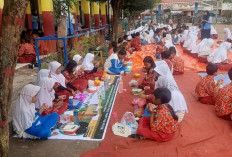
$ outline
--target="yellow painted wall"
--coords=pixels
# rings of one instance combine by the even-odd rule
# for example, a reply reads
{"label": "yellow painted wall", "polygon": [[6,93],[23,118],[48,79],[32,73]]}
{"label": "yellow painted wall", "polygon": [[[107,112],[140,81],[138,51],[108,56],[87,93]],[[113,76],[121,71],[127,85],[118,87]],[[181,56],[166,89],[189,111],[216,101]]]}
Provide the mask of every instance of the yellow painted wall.
{"label": "yellow painted wall", "polygon": [[76,14],[79,15],[80,15],[79,4],[79,2],[76,7]]}
{"label": "yellow painted wall", "polygon": [[44,11],[53,11],[53,4],[52,0],[41,0],[41,10]]}
{"label": "yellow painted wall", "polygon": [[26,14],[31,14],[31,7],[29,2],[26,9]]}
{"label": "yellow painted wall", "polygon": [[0,9],[3,9],[4,4],[4,0],[0,0]]}
{"label": "yellow painted wall", "polygon": [[84,14],[90,14],[90,2],[86,0],[81,0],[81,2],[82,6],[81,6]]}
{"label": "yellow painted wall", "polygon": [[101,15],[106,15],[106,11],[105,7],[106,3],[100,3]]}
{"label": "yellow painted wall", "polygon": [[94,11],[93,9],[93,14],[99,14],[99,4],[96,2],[94,2],[93,5]]}
{"label": "yellow painted wall", "polygon": [[76,14],[76,7],[73,3],[72,5],[72,8],[70,8],[70,12],[74,14]]}
{"label": "yellow painted wall", "polygon": [[41,1],[42,0],[38,0],[38,10],[39,14],[42,14]]}

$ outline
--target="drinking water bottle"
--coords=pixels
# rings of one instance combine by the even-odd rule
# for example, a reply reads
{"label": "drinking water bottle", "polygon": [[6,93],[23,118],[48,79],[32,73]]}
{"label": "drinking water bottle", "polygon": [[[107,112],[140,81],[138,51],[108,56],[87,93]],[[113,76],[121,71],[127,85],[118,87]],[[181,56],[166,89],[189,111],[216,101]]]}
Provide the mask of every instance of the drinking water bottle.
{"label": "drinking water bottle", "polygon": [[73,112],[73,118],[74,124],[79,125],[79,121],[78,112],[79,111],[75,110]]}

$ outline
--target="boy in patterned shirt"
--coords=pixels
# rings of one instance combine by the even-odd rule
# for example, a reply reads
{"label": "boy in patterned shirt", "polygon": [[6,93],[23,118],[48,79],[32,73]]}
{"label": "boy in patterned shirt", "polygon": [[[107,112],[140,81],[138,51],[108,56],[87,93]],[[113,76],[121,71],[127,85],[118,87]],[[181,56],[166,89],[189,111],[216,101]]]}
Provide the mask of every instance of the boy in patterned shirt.
{"label": "boy in patterned shirt", "polygon": [[[155,89],[154,94],[155,99],[154,100],[154,104],[148,104],[148,109],[150,113],[150,117],[144,117],[140,118],[139,124],[137,132],[140,137],[146,138],[158,141],[168,141],[172,139],[175,133],[178,129],[179,124],[178,123],[178,118],[175,114],[173,108],[168,104],[171,99],[171,92],[166,88],[159,88]],[[137,137],[133,135],[132,135],[132,137]]]}
{"label": "boy in patterned shirt", "polygon": [[184,73],[184,60],[181,58],[177,56],[176,55],[176,51],[175,47],[170,47],[169,50],[171,54],[170,59],[173,65],[173,75],[180,75]]}
{"label": "boy in patterned shirt", "polygon": [[[232,81],[231,83],[227,85],[221,89],[220,89],[216,98],[215,109],[217,115],[222,118],[227,120],[231,120],[232,112]],[[232,67],[228,72],[228,74],[231,81],[232,79]]]}
{"label": "boy in patterned shirt", "polygon": [[215,98],[218,92],[220,86],[223,82],[223,80],[219,80],[216,84],[213,77],[217,75],[218,67],[216,64],[210,63],[209,63],[206,68],[206,71],[208,75],[201,79],[197,85],[195,91],[195,92],[197,96],[199,101],[204,104],[213,105],[215,104]]}

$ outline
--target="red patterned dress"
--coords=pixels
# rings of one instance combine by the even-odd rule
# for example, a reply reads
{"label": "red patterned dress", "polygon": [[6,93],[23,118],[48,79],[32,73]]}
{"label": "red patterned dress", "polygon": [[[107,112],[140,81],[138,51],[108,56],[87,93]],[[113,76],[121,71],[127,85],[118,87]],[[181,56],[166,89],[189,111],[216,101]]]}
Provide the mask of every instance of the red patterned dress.
{"label": "red patterned dress", "polygon": [[218,116],[223,118],[224,117],[226,119],[230,119],[231,121],[230,115],[231,117],[232,109],[232,83],[230,83],[230,84],[226,86],[219,90],[218,95],[216,98],[215,109],[216,112]]}
{"label": "red patterned dress", "polygon": [[151,88],[148,90],[144,90],[145,92],[145,94],[150,95],[148,94],[153,94],[153,92],[155,88],[155,82],[153,81],[154,79],[154,71],[152,67],[146,75],[145,73],[145,77],[142,82],[140,86],[144,87],[143,88],[147,86]]}
{"label": "red patterned dress", "polygon": [[168,141],[172,139],[174,135],[174,134],[178,129],[178,121],[175,121],[172,116],[169,110],[166,106],[164,103],[162,106],[161,104],[157,110],[157,112],[154,116],[154,121],[151,125],[150,122],[150,117],[142,117],[140,120],[138,130],[138,134],[146,138],[151,139],[158,141]]}
{"label": "red patterned dress", "polygon": [[36,60],[36,55],[35,50],[32,44],[30,43],[26,43],[22,45],[21,46],[18,53],[18,62],[21,63],[26,63],[35,62]]}
{"label": "red patterned dress", "polygon": [[82,92],[86,89],[88,85],[88,81],[83,75],[79,75],[78,78],[74,79],[75,77],[75,75],[73,74],[68,73],[68,71],[64,71],[63,74],[67,81],[71,83],[75,88],[77,88],[78,91]]}
{"label": "red patterned dress", "polygon": [[179,75],[184,73],[184,60],[179,57],[175,56],[172,60],[171,58],[171,61],[173,65],[173,74],[175,75]]}
{"label": "red patterned dress", "polygon": [[210,104],[214,105],[215,103],[215,97],[217,89],[216,90],[216,85],[214,80],[214,76],[212,75],[208,75],[206,76],[200,80],[196,87],[195,92],[200,102],[204,104]]}

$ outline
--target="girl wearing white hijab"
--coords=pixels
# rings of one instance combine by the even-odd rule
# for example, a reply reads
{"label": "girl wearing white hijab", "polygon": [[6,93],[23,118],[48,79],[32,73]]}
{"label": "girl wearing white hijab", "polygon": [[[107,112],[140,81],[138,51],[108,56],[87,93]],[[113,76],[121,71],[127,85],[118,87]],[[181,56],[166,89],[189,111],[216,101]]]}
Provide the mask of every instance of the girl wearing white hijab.
{"label": "girl wearing white hijab", "polygon": [[14,129],[19,137],[22,138],[43,138],[41,139],[47,138],[51,136],[51,133],[50,129],[55,126],[56,123],[58,119],[58,114],[55,113],[47,115],[48,116],[41,117],[41,113],[48,107],[45,105],[43,105],[38,112],[36,112],[35,107],[35,103],[37,99],[36,96],[38,93],[41,87],[29,84],[28,85],[24,86],[17,101],[15,108],[13,112],[13,125]]}
{"label": "girl wearing white hijab", "polygon": [[230,40],[228,41],[232,40],[232,36],[231,32],[229,28],[224,28],[225,36],[225,41]]}
{"label": "girl wearing white hijab", "polygon": [[68,104],[62,102],[66,99],[66,95],[57,96],[55,93],[54,87],[56,82],[54,79],[50,78],[44,78],[42,81],[42,85],[40,90],[37,95],[38,100],[37,101],[35,104],[36,109],[39,109],[44,105],[42,104],[46,104],[49,110],[45,110],[47,111],[43,113],[43,115],[48,113],[55,112],[59,114],[63,114],[64,110],[67,110],[68,108]]}
{"label": "girl wearing white hijab", "polygon": [[51,72],[47,69],[41,69],[38,73],[37,75],[37,79],[35,84],[41,87],[41,81],[44,77],[48,77],[49,76],[49,72]]}
{"label": "girl wearing white hijab", "polygon": [[184,43],[185,41],[185,39],[186,41],[188,36],[189,30],[184,30],[183,34],[180,40],[181,43]]}
{"label": "girl wearing white hijab", "polygon": [[97,68],[99,65],[99,63],[96,63],[94,66],[94,54],[90,53],[87,53],[84,59],[82,64],[84,68],[84,71],[90,74],[97,72]]}
{"label": "girl wearing white hijab", "polygon": [[38,93],[37,97],[38,99],[35,105],[36,108],[39,109],[40,109],[43,104],[45,103],[48,107],[48,108],[53,106],[53,101],[55,98],[55,93],[54,89],[53,89],[56,82],[53,78],[47,78],[49,77],[42,79],[42,85],[40,91]]}
{"label": "girl wearing white hijab", "polygon": [[156,74],[155,74],[158,79],[156,82],[155,88],[157,88],[164,87],[169,89],[172,95],[172,97],[170,103],[169,103],[173,108],[175,112],[178,117],[178,121],[180,122],[183,120],[185,113],[189,112],[188,111],[186,102],[184,97],[178,87],[174,79],[174,78],[169,75],[168,74],[166,68],[165,68],[162,66],[157,66],[154,70]]}
{"label": "girl wearing white hijab", "polygon": [[[59,83],[58,90],[65,90],[69,92],[70,93],[75,96],[76,94],[74,93],[77,93],[77,89],[70,83],[67,81],[66,80],[63,74],[61,74],[61,64],[59,62],[55,61],[49,63],[50,77],[54,79],[55,81],[55,82]],[[70,90],[66,88],[66,85],[73,90],[73,91]],[[64,94],[63,92],[62,95]],[[68,94],[67,96],[69,96]]]}
{"label": "girl wearing white hijab", "polygon": [[64,87],[66,87],[66,82],[65,78],[61,73],[61,64],[59,62],[55,61],[49,63],[49,67],[51,78],[54,78],[52,79],[57,80],[55,81],[59,83]]}
{"label": "girl wearing white hijab", "polygon": [[94,60],[94,54],[90,53],[87,53],[83,61],[82,65],[84,66],[84,70],[87,71],[92,71],[94,68],[94,62],[93,64]]}
{"label": "girl wearing white hijab", "polygon": [[73,56],[73,60],[76,61],[77,65],[76,72],[74,73],[77,73],[82,74],[84,71],[83,72],[84,68],[82,64],[82,56],[81,56],[77,54]]}
{"label": "girl wearing white hijab", "polygon": [[227,52],[231,47],[232,46],[231,43],[227,42],[223,42],[218,48],[213,51],[214,52],[210,54],[207,59],[208,59],[208,62],[215,63],[215,64],[222,63],[228,63],[228,56]]}
{"label": "girl wearing white hijab", "polygon": [[185,41],[184,42],[183,48],[184,46],[184,48],[188,48],[192,43],[192,39],[194,35],[194,33],[192,32],[190,32],[187,37]]}
{"label": "girl wearing white hijab", "polygon": [[193,51],[191,50],[195,49],[193,48],[196,47],[198,37],[196,36],[198,35],[192,35],[191,38],[191,44],[188,45],[187,50]]}
{"label": "girl wearing white hijab", "polygon": [[176,51],[176,55],[179,56],[179,54],[175,46],[176,45],[174,45],[168,40],[166,40],[164,46],[164,51],[168,51],[170,49],[168,48],[174,47]]}
{"label": "girl wearing white hijab", "polygon": [[198,54],[199,58],[201,56],[202,57],[206,57],[211,54],[211,48],[212,48],[214,44],[214,40],[210,38],[208,39],[206,39],[206,40],[200,47]]}
{"label": "girl wearing white hijab", "polygon": [[211,33],[210,31],[211,36],[213,39],[217,39],[218,35],[218,34],[215,28],[211,25]]}
{"label": "girl wearing white hijab", "polygon": [[80,65],[82,64],[82,56],[81,56],[77,54],[73,56],[73,60],[76,61],[77,64]]}
{"label": "girl wearing white hijab", "polygon": [[206,43],[208,39],[206,38],[204,38],[197,46],[192,49],[191,53],[199,54],[197,53],[199,53],[200,49],[202,46],[203,45]]}

